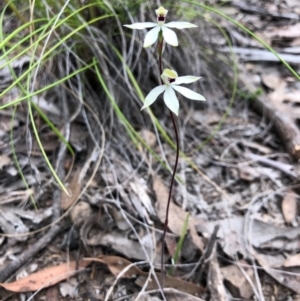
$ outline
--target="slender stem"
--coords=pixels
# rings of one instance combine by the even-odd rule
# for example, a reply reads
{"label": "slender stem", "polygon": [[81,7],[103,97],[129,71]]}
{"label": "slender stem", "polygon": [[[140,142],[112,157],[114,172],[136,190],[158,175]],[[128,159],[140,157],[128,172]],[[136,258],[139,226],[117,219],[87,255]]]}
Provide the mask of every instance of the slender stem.
{"label": "slender stem", "polygon": [[178,131],[173,113],[170,110],[170,116],[173,124],[176,140],[176,156],[175,163],[172,175],[169,191],[167,206],[166,211],[166,215],[164,225],[162,240],[162,247],[161,264],[162,286],[163,288],[164,272],[163,274],[164,266],[164,255],[165,241],[166,233],[168,225],[169,209],[171,200],[171,196],[175,177],[177,168],[179,156],[179,138]]}
{"label": "slender stem", "polygon": [[[160,76],[162,73],[162,54],[163,44],[163,40],[161,36],[160,35],[160,39],[158,45],[159,62]],[[161,80],[162,84],[163,84],[162,78]]]}
{"label": "slender stem", "polygon": [[[164,258],[165,240],[168,224],[169,210],[174,182],[175,177],[178,163],[179,155],[179,138],[178,131],[173,113],[170,110],[170,115],[172,122],[175,134],[176,140],[176,156],[175,163],[172,175],[169,191],[167,206],[166,211],[166,215],[164,225],[162,240],[162,244],[161,263],[161,284],[162,290],[164,287]],[[163,42],[163,38],[161,32],[160,33],[158,45],[159,64],[160,74],[162,74],[162,58]],[[161,79],[162,83],[163,85],[163,81]]]}

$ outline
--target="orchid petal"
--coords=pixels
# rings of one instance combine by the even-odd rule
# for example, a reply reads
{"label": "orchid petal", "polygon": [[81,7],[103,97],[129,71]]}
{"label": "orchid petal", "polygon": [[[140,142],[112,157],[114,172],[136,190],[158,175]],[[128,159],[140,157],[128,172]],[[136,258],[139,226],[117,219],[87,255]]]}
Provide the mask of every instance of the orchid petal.
{"label": "orchid petal", "polygon": [[152,29],[146,34],[143,47],[146,48],[150,46],[155,43],[158,38],[158,35],[161,28],[159,27],[161,26],[155,25],[157,26]]}
{"label": "orchid petal", "polygon": [[205,101],[207,100],[202,95],[191,90],[187,88],[179,86],[173,85],[171,85],[172,88],[187,98],[194,100]]}
{"label": "orchid petal", "polygon": [[177,77],[173,83],[171,83],[177,85],[184,84],[188,84],[196,81],[200,79],[202,77],[188,76],[180,76],[182,77]]}
{"label": "orchid petal", "polygon": [[146,96],[143,107],[142,106],[141,110],[145,109],[145,108],[150,106],[157,98],[160,94],[166,90],[167,86],[165,85],[160,85],[151,90],[147,96]]}
{"label": "orchid petal", "polygon": [[181,22],[176,21],[172,22],[166,23],[163,25],[169,28],[175,28],[180,29],[189,28],[198,27],[198,26],[188,22]]}
{"label": "orchid petal", "polygon": [[164,26],[162,26],[163,36],[166,42],[171,45],[175,47],[178,46],[178,40],[175,32],[172,30]]}
{"label": "orchid petal", "polygon": [[175,93],[171,86],[170,86],[166,88],[164,95],[164,101],[166,105],[174,114],[178,116],[179,106],[179,102]]}
{"label": "orchid petal", "polygon": [[142,22],[140,23],[136,23],[129,25],[123,25],[123,26],[133,29],[137,29],[139,30],[147,28],[151,28],[157,26],[157,24],[152,22]]}

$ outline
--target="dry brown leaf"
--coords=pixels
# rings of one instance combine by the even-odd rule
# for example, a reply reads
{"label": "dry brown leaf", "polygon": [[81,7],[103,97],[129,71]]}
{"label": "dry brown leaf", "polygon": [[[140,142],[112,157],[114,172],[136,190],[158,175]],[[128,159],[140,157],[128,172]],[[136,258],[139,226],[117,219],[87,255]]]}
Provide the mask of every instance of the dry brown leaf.
{"label": "dry brown leaf", "polygon": [[[204,288],[200,286],[171,276],[165,275],[164,280],[164,288],[173,288],[180,291],[193,295],[200,294],[204,291]],[[106,256],[102,255],[97,259],[91,258],[87,258],[84,260],[90,261],[88,260],[100,262],[107,265],[111,272],[115,277],[119,277],[120,272],[133,263],[123,258],[116,256]],[[139,276],[136,281],[136,284],[143,287],[148,277],[148,273],[140,270],[137,266],[133,265],[121,276],[127,278],[131,278]],[[158,287],[155,280],[153,279],[148,283],[147,290],[157,289]],[[156,273],[159,280],[161,279],[160,273]]]}
{"label": "dry brown leaf", "polygon": [[292,191],[288,191],[285,195],[282,202],[281,206],[283,215],[284,218],[287,223],[291,223],[296,219],[297,215],[297,195]]}
{"label": "dry brown leaf", "polygon": [[[168,196],[168,191],[160,177],[156,176],[153,179],[153,189],[155,192],[157,201],[156,204],[156,208],[158,217],[163,224],[165,221],[167,204]],[[188,213],[181,208],[177,206],[171,201],[169,209],[169,217],[168,226],[172,232],[179,236],[180,236],[184,227],[185,220]],[[195,227],[197,223],[194,217],[190,216],[189,219],[189,223],[188,228],[190,232],[189,232],[195,245],[203,252],[204,246],[202,239],[198,235]]]}
{"label": "dry brown leaf", "polygon": [[5,154],[1,155],[0,156],[0,172],[3,168],[3,167],[11,163],[11,161],[9,157],[10,156],[8,156]]}
{"label": "dry brown leaf", "polygon": [[49,288],[48,288],[46,293],[46,297],[45,295],[47,301],[55,301],[59,300],[60,296],[59,291],[57,286],[53,286]]}
{"label": "dry brown leaf", "polygon": [[[112,274],[116,277],[118,277],[121,271],[122,271],[127,267],[132,264],[131,262],[121,257],[117,256],[110,256],[100,255],[97,259],[93,258],[85,258],[85,260],[88,260],[100,262],[108,266],[108,267]],[[138,275],[149,274],[140,270],[136,265],[132,265],[125,273],[122,273],[122,278],[132,278],[137,276]]]}
{"label": "dry brown leaf", "polygon": [[[204,292],[204,288],[191,282],[189,282],[182,280],[178,278],[172,277],[168,275],[165,275],[164,280],[164,288],[173,288],[179,291],[184,292],[191,295],[199,295]],[[143,287],[147,281],[148,275],[145,275],[138,278],[135,283],[141,287]],[[158,289],[157,283],[156,283],[154,279],[148,283],[147,290],[154,290]],[[159,280],[160,282],[161,277],[160,273],[156,273]]]}
{"label": "dry brown leaf", "polygon": [[[237,297],[245,299],[251,299],[254,293],[251,285],[247,280],[239,267],[237,262],[236,264],[223,267],[221,269],[224,278],[227,282],[227,286],[229,290],[230,290],[234,297]],[[253,269],[251,268],[246,267],[247,263],[247,262],[242,260],[239,264],[243,264],[242,268],[251,280],[255,283],[255,279]]]}
{"label": "dry brown leaf", "polygon": [[[142,237],[143,245],[139,242],[135,240],[131,239],[126,235],[118,230],[114,231],[115,230],[111,230],[106,233],[99,231],[94,235],[90,235],[86,242],[88,245],[93,246],[100,245],[105,246],[109,245],[112,249],[120,253],[127,258],[139,260],[147,260],[147,254],[151,257],[153,252],[153,249],[151,241],[150,243],[145,240],[152,239],[151,235]],[[155,264],[159,264],[161,255],[160,251],[157,251],[155,255],[154,262]],[[145,250],[147,253],[145,255]]]}
{"label": "dry brown leaf", "polygon": [[62,194],[61,205],[63,210],[67,210],[74,202],[79,194],[81,190],[81,183],[79,183],[80,171],[80,169],[78,169],[74,174],[72,179],[69,185],[68,186],[68,190],[70,194],[70,196],[69,196],[64,192],[62,192]]}
{"label": "dry brown leaf", "polygon": [[[292,290],[298,294],[300,294],[300,289],[299,282],[300,284],[299,268],[294,268],[293,272],[288,272],[288,273],[284,270],[282,268],[282,264],[283,266],[284,259],[283,255],[278,254],[274,256],[270,255],[262,254],[255,253],[255,258],[265,271],[267,273],[277,281],[283,285],[283,286],[287,287]],[[276,268],[280,267],[280,269]]]}
{"label": "dry brown leaf", "polygon": [[165,295],[167,300],[170,301],[183,301],[181,300],[188,301],[204,301],[204,300],[198,297],[187,294],[174,289],[165,289],[164,292]]}
{"label": "dry brown leaf", "polygon": [[277,73],[267,73],[262,75],[262,80],[265,85],[269,88],[272,89],[276,89],[280,83],[281,82],[281,78],[279,74]]}
{"label": "dry brown leaf", "polygon": [[174,257],[176,253],[177,246],[177,242],[175,237],[167,236],[165,238],[165,242],[168,250],[171,257]]}
{"label": "dry brown leaf", "polygon": [[10,283],[0,283],[0,285],[7,290],[18,293],[36,291],[45,288],[49,287],[64,280],[73,275],[77,272],[83,269],[89,265],[89,261],[80,260],[77,267],[76,261],[74,261],[67,263],[60,264],[60,265],[47,268],[32,274],[17,281]]}
{"label": "dry brown leaf", "polygon": [[300,254],[297,254],[290,256],[284,261],[283,266],[284,267],[294,267],[298,266],[299,268],[300,264]]}

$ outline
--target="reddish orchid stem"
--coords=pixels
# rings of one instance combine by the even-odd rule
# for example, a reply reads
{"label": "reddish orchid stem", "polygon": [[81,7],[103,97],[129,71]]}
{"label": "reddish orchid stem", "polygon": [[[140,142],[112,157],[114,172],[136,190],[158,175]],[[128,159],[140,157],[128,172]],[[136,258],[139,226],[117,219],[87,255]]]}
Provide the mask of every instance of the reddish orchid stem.
{"label": "reddish orchid stem", "polygon": [[[164,259],[165,239],[168,225],[169,209],[171,200],[171,196],[173,188],[176,172],[178,164],[179,154],[179,138],[178,131],[175,120],[174,115],[170,109],[170,115],[172,122],[175,134],[176,140],[176,156],[175,163],[172,175],[169,191],[168,199],[167,203],[166,214],[163,231],[162,242],[161,266],[161,284],[162,290],[164,287]],[[160,74],[162,74],[162,57],[163,41],[162,36],[159,40],[158,46],[159,60],[159,64]]]}

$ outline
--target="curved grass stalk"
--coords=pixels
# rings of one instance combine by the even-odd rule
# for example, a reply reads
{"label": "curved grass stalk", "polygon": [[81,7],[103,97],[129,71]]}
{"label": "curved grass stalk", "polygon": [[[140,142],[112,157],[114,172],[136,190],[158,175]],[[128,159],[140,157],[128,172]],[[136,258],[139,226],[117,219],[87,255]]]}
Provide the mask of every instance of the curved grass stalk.
{"label": "curved grass stalk", "polygon": [[42,119],[46,122],[49,127],[57,136],[66,146],[70,153],[74,158],[75,155],[74,151],[73,149],[69,143],[57,128],[51,121],[47,116],[40,108],[38,105],[33,102],[31,102],[31,103],[33,107],[37,112]]}
{"label": "curved grass stalk", "polygon": [[[46,154],[38,135],[34,121],[33,114],[32,115],[31,105],[34,104],[34,106],[43,118],[53,130],[61,139],[66,145],[69,150],[74,157],[74,153],[71,147],[56,127],[52,123],[48,118],[36,104],[32,103],[31,99],[28,99],[27,106],[28,104],[29,113],[28,111],[30,117],[35,135],[40,149],[48,167],[52,173],[57,182],[64,191],[68,194],[67,190],[63,184],[60,180],[58,176],[50,162]],[[11,132],[11,143],[14,160],[18,171],[26,188],[26,189],[30,189],[27,183],[24,175],[18,161],[13,142],[13,126]],[[24,94],[30,93],[25,89],[21,83],[17,83],[19,87]],[[30,197],[35,209],[37,209],[36,204],[34,200],[32,194]],[[17,106],[16,104],[13,111],[12,122],[14,119],[15,113]],[[16,75],[11,67],[10,69],[11,73],[16,80]],[[29,89],[30,83],[30,76],[28,76],[27,86]]]}
{"label": "curved grass stalk", "polygon": [[[31,98],[37,92],[42,92],[42,90],[48,89],[61,83],[62,80],[57,81],[52,85],[50,85],[33,93],[26,92],[22,85],[20,80],[16,80],[16,78],[12,85],[15,86],[16,84],[21,88],[22,92],[26,95],[23,99],[19,98],[16,102],[12,102],[8,104],[9,106],[15,103],[15,105],[21,101],[27,99],[28,111],[31,122],[36,139],[45,161],[53,176],[62,189],[68,194],[68,192],[63,184],[57,175],[50,162],[46,154],[42,144],[40,140],[36,126],[34,120],[32,109],[33,104],[35,108],[42,117],[59,137],[62,138],[63,142],[67,144],[68,149],[74,154],[73,150],[64,138],[59,131],[50,121],[44,113],[40,110],[38,106],[32,103]],[[34,69],[36,64],[32,64],[33,59],[35,51],[34,51],[32,55],[31,66],[26,74],[23,75],[24,78],[28,73],[27,82],[27,87],[29,87],[30,79],[30,72]],[[79,30],[73,30],[67,37],[59,42],[49,52],[48,50],[47,55],[67,39]],[[92,66],[92,64],[76,71],[71,75],[75,75],[84,70]],[[20,174],[24,181],[26,187],[28,187],[24,176],[20,168],[18,168]],[[36,51],[39,41],[43,39],[41,37],[39,40],[29,47],[35,46]],[[102,16],[96,19],[99,20],[104,18],[107,16]],[[78,29],[82,29],[87,24],[85,24]],[[66,76],[63,80],[70,78],[70,76]],[[3,109],[8,106],[2,106],[0,109]],[[51,20],[47,25],[49,26],[52,22]],[[31,37],[27,36],[25,40]],[[17,166],[19,166],[18,162],[16,161]],[[43,31],[44,32],[47,27],[45,27]],[[6,51],[3,55],[7,55]],[[14,157],[17,160],[16,154]],[[10,63],[8,61],[5,65]],[[14,74],[13,70],[10,71]],[[75,15],[78,12],[74,12]],[[44,36],[48,35],[46,33]]]}
{"label": "curved grass stalk", "polygon": [[13,106],[25,100],[27,100],[32,97],[48,90],[60,84],[78,74],[84,71],[93,67],[94,63],[92,63],[90,64],[85,66],[77,70],[65,77],[64,77],[56,82],[55,82],[40,89],[25,96],[19,98],[4,105],[0,106],[0,110]]}
{"label": "curved grass stalk", "polygon": [[34,119],[31,106],[31,102],[29,99],[28,104],[28,111],[31,123],[35,137],[41,152],[47,165],[53,176],[56,181],[65,193],[69,196],[71,195],[69,193],[65,186],[60,179],[54,169],[44,149],[37,130]]}
{"label": "curved grass stalk", "polygon": [[[0,28],[0,48],[4,47],[6,45],[10,46],[8,47],[10,48],[6,51],[6,55],[7,55],[12,52],[21,45],[32,37],[39,33],[39,32],[44,30],[44,26],[48,26],[48,24],[46,24],[30,33],[23,38],[17,41],[12,43],[12,45],[8,44],[10,43],[10,39],[12,39],[16,37],[20,29],[21,28],[19,28],[13,32],[8,37],[4,38],[2,34],[3,33],[2,26]],[[51,20],[43,19],[37,19],[32,22],[30,22],[26,23],[27,27],[30,27],[33,23],[37,23],[46,21],[50,23]],[[26,48],[20,55],[19,53],[13,58],[17,58],[27,52],[28,52],[29,48]],[[5,65],[0,65],[0,69],[1,68],[5,67]],[[2,17],[0,21],[2,25]],[[3,54],[0,58],[1,59],[3,58]],[[5,62],[8,64],[11,62]],[[26,29],[26,26],[25,28],[22,29]],[[30,47],[32,46],[31,44]]]}
{"label": "curved grass stalk", "polygon": [[[48,24],[45,25],[37,29],[33,32],[27,35],[22,39],[12,45],[11,46],[9,42],[5,43],[1,43],[0,41],[0,44],[2,44],[2,48],[6,46],[6,44],[9,48],[1,57],[0,55],[0,60],[4,59],[4,57],[7,57],[10,53],[17,52],[17,54],[13,56],[13,58],[7,60],[4,64],[0,65],[0,69],[5,67],[5,66],[10,64],[15,60],[22,56],[30,51],[31,47],[35,44],[38,44],[38,42],[42,41],[42,38],[39,39],[32,44],[28,47],[21,50],[17,47],[19,47],[28,40],[30,40],[30,39],[41,31],[44,31]],[[0,40],[4,41],[3,38],[2,34],[2,30],[1,29],[0,36]]]}
{"label": "curved grass stalk", "polygon": [[[107,18],[111,17],[113,15],[105,15],[100,17],[99,17],[88,22],[82,25],[75,29],[67,35],[46,52],[40,60],[45,60],[50,54],[67,40],[81,30],[93,23],[104,19]],[[22,80],[36,67],[41,63],[37,61],[27,70],[14,82],[0,94],[0,97],[2,97],[13,88],[16,84]],[[1,111],[1,106],[0,109]]]}
{"label": "curved grass stalk", "polygon": [[[13,38],[20,32],[24,29],[31,26],[37,22],[40,22],[46,20],[47,22],[46,26],[50,27],[52,23],[55,19],[57,17],[53,17],[51,20],[42,18],[38,19],[37,19],[31,22],[28,22],[17,29],[13,32],[5,39],[1,42],[0,43],[0,48],[1,48],[6,44],[7,44],[9,40]],[[60,21],[55,25],[53,29],[58,29],[61,25],[65,25],[69,19],[78,14],[82,11],[86,9],[96,5],[95,3],[90,3],[92,4],[88,4],[73,12],[65,18]],[[28,52],[31,48],[33,46],[44,40],[49,34],[49,32],[46,32],[45,34],[40,37],[32,44],[28,47],[24,49],[21,53],[14,57],[14,59]],[[16,44],[20,44],[21,41],[25,41],[32,36],[33,33],[29,33],[26,37]],[[3,19],[4,13],[4,9],[1,15],[1,19]],[[10,49],[8,53],[15,49],[13,45],[12,49]],[[6,65],[1,65],[0,68],[1,68]],[[36,30],[37,31],[40,29]],[[2,34],[2,29],[1,32]]]}

